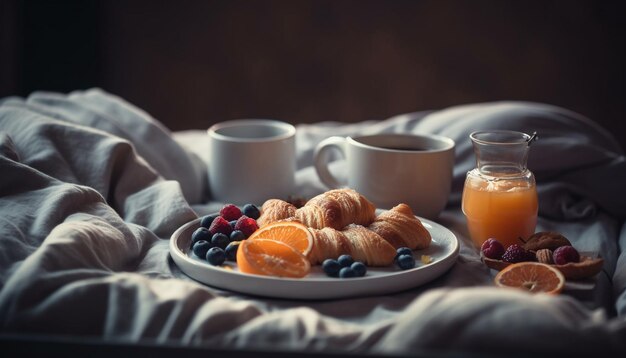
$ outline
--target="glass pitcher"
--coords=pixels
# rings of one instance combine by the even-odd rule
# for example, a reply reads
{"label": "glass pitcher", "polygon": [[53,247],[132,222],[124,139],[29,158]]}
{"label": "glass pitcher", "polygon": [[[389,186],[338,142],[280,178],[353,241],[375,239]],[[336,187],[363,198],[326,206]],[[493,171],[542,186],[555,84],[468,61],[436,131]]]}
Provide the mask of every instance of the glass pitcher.
{"label": "glass pitcher", "polygon": [[515,243],[520,244],[534,233],[537,221],[538,201],[535,178],[532,172],[527,169],[527,161],[530,144],[536,135],[531,136],[525,133],[504,130],[474,131],[470,136],[476,157],[476,167],[467,173],[462,200],[462,209],[467,219],[468,229],[472,240],[478,249],[487,238],[495,238],[507,247]]}

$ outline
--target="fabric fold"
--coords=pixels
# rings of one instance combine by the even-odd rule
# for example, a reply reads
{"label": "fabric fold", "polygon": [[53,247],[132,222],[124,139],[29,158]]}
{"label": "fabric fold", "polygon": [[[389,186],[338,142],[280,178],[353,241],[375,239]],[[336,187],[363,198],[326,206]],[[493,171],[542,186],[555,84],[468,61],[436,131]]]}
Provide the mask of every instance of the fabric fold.
{"label": "fabric fold", "polygon": [[[182,225],[223,205],[206,199],[206,187],[206,134],[203,130],[172,133],[150,115],[122,99],[97,88],[65,94],[37,92],[25,99],[11,97],[0,102],[0,333],[35,334],[98,338],[107,341],[174,343],[235,349],[403,354],[419,351],[499,352],[522,338],[528,346],[521,352],[586,352],[588,347],[597,345],[624,352],[626,290],[625,228],[626,202],[619,188],[626,181],[623,151],[608,133],[578,114],[557,107],[525,102],[502,102],[460,106],[438,111],[426,111],[351,124],[327,122],[297,126],[297,185],[302,196],[313,196],[325,190],[311,165],[314,146],[328,136],[385,133],[432,133],[450,137],[457,143],[453,193],[448,206],[438,221],[460,238],[460,257],[451,270],[427,284],[407,291],[329,301],[293,301],[249,296],[203,285],[185,276],[169,257],[168,238]],[[581,250],[597,252],[605,258],[605,272],[594,279],[595,290],[580,292],[571,289],[559,297],[492,288],[493,272],[486,268],[468,237],[459,200],[466,172],[474,166],[473,151],[467,137],[472,130],[494,128],[539,132],[540,140],[533,144],[529,166],[538,177],[541,212],[538,230],[560,230]],[[341,161],[336,161],[332,170],[342,171]]]}

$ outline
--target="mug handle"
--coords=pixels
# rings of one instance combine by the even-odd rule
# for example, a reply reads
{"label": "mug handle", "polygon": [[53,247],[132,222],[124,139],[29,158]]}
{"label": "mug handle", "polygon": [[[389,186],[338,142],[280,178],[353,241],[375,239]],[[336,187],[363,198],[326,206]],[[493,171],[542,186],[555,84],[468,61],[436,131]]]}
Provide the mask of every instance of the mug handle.
{"label": "mug handle", "polygon": [[337,189],[343,187],[336,177],[332,175],[328,167],[330,150],[337,149],[345,159],[346,155],[346,140],[344,137],[334,136],[321,141],[316,147],[314,153],[314,165],[321,182],[331,189]]}

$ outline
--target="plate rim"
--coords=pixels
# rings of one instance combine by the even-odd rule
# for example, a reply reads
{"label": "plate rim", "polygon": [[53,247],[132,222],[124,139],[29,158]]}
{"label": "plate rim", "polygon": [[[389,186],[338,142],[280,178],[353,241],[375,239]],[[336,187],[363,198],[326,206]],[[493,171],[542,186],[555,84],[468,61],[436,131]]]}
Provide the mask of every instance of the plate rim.
{"label": "plate rim", "polygon": [[[216,288],[251,295],[274,298],[314,300],[319,299],[330,299],[379,295],[392,293],[420,286],[435,279],[450,269],[455,263],[460,251],[460,242],[454,233],[446,227],[434,221],[417,216],[422,222],[446,233],[449,243],[445,245],[447,254],[431,264],[416,267],[409,270],[395,271],[386,274],[360,277],[347,279],[310,277],[300,278],[289,278],[248,274],[218,266],[212,266],[191,257],[180,248],[179,241],[186,239],[181,234],[193,226],[200,226],[201,216],[184,224],[174,231],[170,238],[169,247],[170,255],[182,273],[194,280],[206,285]],[[320,286],[316,293],[306,292],[297,289],[312,286]],[[399,276],[407,277],[407,283],[399,284],[393,280],[388,280]],[[422,277],[415,280],[409,280],[412,276],[417,276],[426,271]],[[234,284],[231,280],[237,281],[242,285]],[[353,287],[346,291],[346,285]],[[372,286],[373,282],[377,282],[377,286]]]}

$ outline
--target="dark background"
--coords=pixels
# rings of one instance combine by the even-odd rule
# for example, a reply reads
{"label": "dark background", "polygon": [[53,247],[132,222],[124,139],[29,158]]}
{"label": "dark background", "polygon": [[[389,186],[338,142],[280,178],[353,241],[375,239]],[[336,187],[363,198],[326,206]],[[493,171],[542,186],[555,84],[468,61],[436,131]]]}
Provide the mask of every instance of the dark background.
{"label": "dark background", "polygon": [[0,0],[0,97],[11,95],[25,96],[35,90],[68,91],[98,86],[140,106],[172,130],[204,128],[220,120],[249,117],[277,118],[295,123],[381,119],[406,112],[444,108],[456,104],[501,100],[530,100],[558,105],[582,113],[611,131],[626,148],[625,31],[625,6],[620,2],[596,1],[331,1],[327,0],[259,1],[228,0],[198,1],[183,0],[171,1],[38,1]]}

